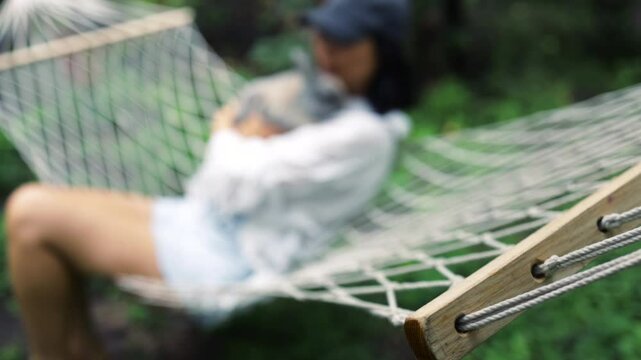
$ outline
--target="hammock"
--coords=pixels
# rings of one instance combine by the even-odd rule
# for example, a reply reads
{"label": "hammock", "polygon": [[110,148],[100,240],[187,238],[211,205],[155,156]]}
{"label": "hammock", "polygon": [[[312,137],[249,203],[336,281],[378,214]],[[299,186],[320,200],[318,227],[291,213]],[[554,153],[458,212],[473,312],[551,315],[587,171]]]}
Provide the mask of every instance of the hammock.
{"label": "hammock", "polygon": [[[373,206],[348,226],[328,253],[278,278],[260,279],[222,287],[169,289],[160,282],[136,277],[121,278],[120,285],[154,304],[224,310],[265,296],[329,302],[360,308],[400,325],[418,307],[458,284],[491,261],[638,162],[641,151],[640,141],[641,85],[610,93],[561,109],[534,114],[510,122],[484,126],[441,137],[427,137],[406,141],[397,170]],[[211,51],[193,24],[190,10],[84,0],[76,1],[6,0],[0,19],[0,126],[38,178],[45,183],[96,187],[154,195],[178,195],[200,162],[208,136],[210,115],[238,92],[244,81]]]}

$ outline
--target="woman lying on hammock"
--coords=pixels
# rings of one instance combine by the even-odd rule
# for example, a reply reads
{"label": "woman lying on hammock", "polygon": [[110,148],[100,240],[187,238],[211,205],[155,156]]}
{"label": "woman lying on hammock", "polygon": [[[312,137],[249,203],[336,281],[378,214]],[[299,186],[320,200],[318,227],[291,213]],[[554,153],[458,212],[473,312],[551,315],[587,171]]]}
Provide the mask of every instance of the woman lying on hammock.
{"label": "woman lying on hammock", "polygon": [[390,169],[398,142],[408,131],[407,120],[397,110],[410,104],[412,93],[409,74],[402,53],[402,41],[408,26],[408,5],[405,0],[334,0],[308,13],[303,19],[313,32],[313,54],[318,67],[341,82],[347,95],[325,118],[287,130],[276,120],[296,115],[314,117],[326,110],[310,109],[310,103],[298,105],[302,112],[279,108],[270,103],[270,95],[249,102],[251,106],[230,104],[216,114],[213,131],[202,166],[188,184],[186,196],[181,198],[147,198],[137,195],[87,189],[69,189],[36,184],[23,186],[11,195],[6,211],[10,276],[24,324],[32,358],[45,359],[94,358],[104,352],[92,327],[82,289],[82,276],[93,274],[106,276],[137,275],[160,279],[171,285],[192,284],[210,286],[235,283],[261,272],[282,273],[322,250],[345,221],[359,213],[378,191]]}

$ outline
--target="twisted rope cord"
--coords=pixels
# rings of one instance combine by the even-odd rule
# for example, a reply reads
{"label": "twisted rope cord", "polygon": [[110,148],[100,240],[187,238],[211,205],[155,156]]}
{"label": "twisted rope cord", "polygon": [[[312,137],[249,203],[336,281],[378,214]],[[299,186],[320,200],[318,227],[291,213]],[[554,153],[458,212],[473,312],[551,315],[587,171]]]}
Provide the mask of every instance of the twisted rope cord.
{"label": "twisted rope cord", "polygon": [[[640,250],[555,282],[487,307],[476,312],[463,316],[457,320],[456,326],[459,331],[466,332],[473,331],[491,323],[512,315],[570,291],[588,284],[636,264],[641,260],[641,250]],[[546,275],[579,262],[594,258],[598,256],[622,247],[641,241],[641,226],[626,232],[574,251],[562,256],[553,255],[542,264],[533,269],[533,275]],[[599,228],[605,227],[609,230],[641,217],[641,206],[620,214],[610,214],[603,217],[599,222]],[[609,219],[604,227],[605,218]]]}
{"label": "twisted rope cord", "polygon": [[582,261],[594,258],[598,256],[634,243],[641,241],[641,227],[629,231],[607,239],[574,251],[562,256],[553,255],[542,264],[538,266],[533,270],[535,275],[546,275]]}
{"label": "twisted rope cord", "polygon": [[610,261],[590,269],[565,278],[548,285],[533,290],[462,317],[457,320],[456,325],[457,330],[461,332],[468,332],[476,330],[496,321],[503,319],[566,293],[584,286],[638,264],[641,263],[641,249],[637,251]]}
{"label": "twisted rope cord", "polygon": [[603,216],[598,223],[600,230],[605,232],[616,228],[624,224],[641,218],[641,206],[620,214],[614,213]]}

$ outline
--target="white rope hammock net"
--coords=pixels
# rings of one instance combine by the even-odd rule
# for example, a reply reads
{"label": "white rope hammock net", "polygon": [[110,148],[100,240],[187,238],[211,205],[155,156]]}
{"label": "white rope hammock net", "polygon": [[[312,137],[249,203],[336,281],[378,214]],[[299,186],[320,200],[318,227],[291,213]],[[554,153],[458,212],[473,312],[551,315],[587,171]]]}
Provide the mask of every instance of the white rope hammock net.
{"label": "white rope hammock net", "polygon": [[[325,256],[279,278],[256,279],[226,287],[170,289],[159,282],[141,278],[122,278],[121,285],[153,303],[169,306],[187,306],[210,310],[225,309],[268,296],[330,302],[366,309],[399,325],[416,306],[424,304],[502,253],[610,179],[638,162],[641,151],[641,87],[631,87],[561,109],[540,113],[505,123],[467,130],[444,137],[429,137],[407,142],[398,169],[374,206],[353,223]],[[212,52],[192,24],[188,12],[140,5],[126,5],[92,1],[8,1],[0,18],[0,125],[42,182],[96,187],[158,195],[178,194],[198,165],[208,136],[210,115],[237,92],[243,81]]]}

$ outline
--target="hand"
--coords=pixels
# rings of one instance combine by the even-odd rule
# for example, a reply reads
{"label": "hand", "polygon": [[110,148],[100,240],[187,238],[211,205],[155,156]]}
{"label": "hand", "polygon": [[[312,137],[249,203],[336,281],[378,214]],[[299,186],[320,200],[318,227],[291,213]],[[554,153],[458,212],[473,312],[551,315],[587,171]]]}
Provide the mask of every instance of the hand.
{"label": "hand", "polygon": [[237,132],[244,136],[249,137],[257,137],[266,138],[283,133],[284,131],[283,129],[275,125],[264,120],[260,114],[256,113],[252,113],[243,121],[239,124],[234,127]]}
{"label": "hand", "polygon": [[234,123],[238,110],[238,103],[235,101],[226,105],[214,113],[212,119],[211,127],[213,132],[217,132],[225,129],[229,129],[234,127]]}

